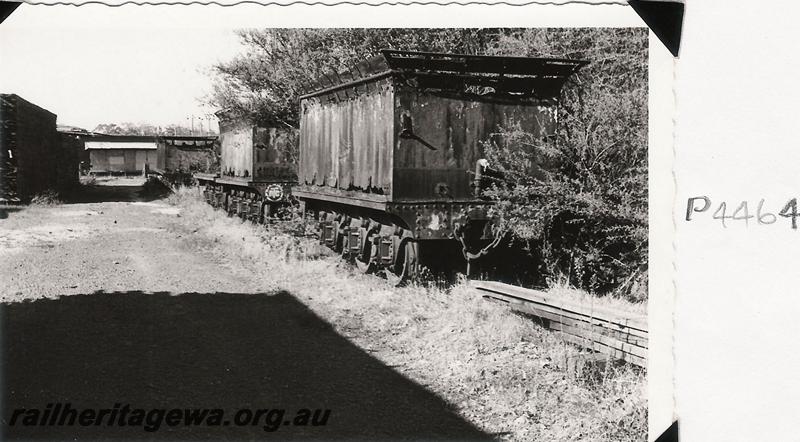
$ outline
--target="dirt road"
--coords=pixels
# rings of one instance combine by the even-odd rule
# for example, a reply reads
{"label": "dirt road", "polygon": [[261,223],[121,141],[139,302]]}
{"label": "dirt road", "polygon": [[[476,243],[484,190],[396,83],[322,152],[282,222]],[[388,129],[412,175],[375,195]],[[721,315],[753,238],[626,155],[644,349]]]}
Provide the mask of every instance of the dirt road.
{"label": "dirt road", "polygon": [[[0,222],[0,319],[2,326],[3,438],[92,440],[101,439],[227,439],[231,440],[274,439],[483,439],[488,437],[449,409],[441,399],[385,365],[337,333],[329,325],[246,260],[236,256],[217,257],[193,239],[196,230],[182,219],[180,210],[160,200],[140,197],[135,181],[126,185],[104,186],[77,197],[74,203],[15,211]],[[211,426],[162,425],[158,431],[148,432],[141,426],[96,425],[86,426],[27,426],[9,422],[16,407],[45,409],[48,404],[68,403],[74,408],[104,409],[127,404],[134,408],[224,408],[229,425]],[[263,422],[241,427],[231,421],[235,410],[242,409],[286,409],[286,420],[275,431],[267,430]],[[331,409],[326,426],[292,425],[291,418],[298,409]]]}
{"label": "dirt road", "polygon": [[240,266],[223,266],[193,249],[192,230],[180,222],[178,209],[159,201],[145,201],[137,194],[136,180],[126,186],[108,186],[108,194],[122,201],[71,204],[50,208],[34,208],[13,214],[0,225],[0,276],[4,282],[2,289],[2,301],[92,293],[99,291],[123,291],[212,292],[218,291],[252,293],[264,289],[258,277]]}

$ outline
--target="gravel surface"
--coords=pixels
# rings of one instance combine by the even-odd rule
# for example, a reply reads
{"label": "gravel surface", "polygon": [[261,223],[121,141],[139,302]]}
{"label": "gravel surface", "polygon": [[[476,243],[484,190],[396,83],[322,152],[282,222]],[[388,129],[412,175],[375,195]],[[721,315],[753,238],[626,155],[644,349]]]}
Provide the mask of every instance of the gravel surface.
{"label": "gravel surface", "polygon": [[[76,196],[72,204],[30,208],[10,213],[0,223],[0,319],[3,329],[3,439],[78,440],[123,439],[144,440],[375,439],[485,439],[489,437],[451,411],[440,398],[385,365],[334,331],[331,326],[242,257],[215,255],[193,237],[197,231],[182,218],[179,210],[159,200],[140,196],[138,182],[115,183],[110,181]],[[111,408],[116,404],[129,404],[135,408],[224,408],[229,418],[238,409],[285,408],[290,417],[300,408],[332,410],[327,426],[282,426],[276,431],[265,431],[263,424],[247,426],[163,426],[156,432],[146,432],[142,427],[96,426],[8,426],[13,408],[42,408],[56,402],[70,402],[72,407]]]}
{"label": "gravel surface", "polygon": [[249,293],[263,290],[263,279],[245,268],[219,263],[212,256],[204,256],[193,249],[192,229],[182,223],[177,209],[162,202],[120,201],[32,208],[11,214],[0,225],[0,277],[5,282],[0,290],[0,301],[6,302],[105,291],[124,291],[213,292],[220,291]]}

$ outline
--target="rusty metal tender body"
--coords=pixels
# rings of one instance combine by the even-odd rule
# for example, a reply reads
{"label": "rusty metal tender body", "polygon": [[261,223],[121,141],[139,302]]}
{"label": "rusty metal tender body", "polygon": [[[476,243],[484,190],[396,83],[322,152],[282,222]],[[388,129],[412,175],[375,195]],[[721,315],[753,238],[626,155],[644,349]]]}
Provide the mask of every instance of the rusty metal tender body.
{"label": "rusty metal tender body", "polygon": [[482,56],[383,50],[381,56],[361,63],[348,71],[329,75],[310,88],[314,91],[301,96],[299,184],[293,191],[309,211],[322,212],[321,236],[324,241],[362,264],[391,267],[405,276],[415,271],[420,259],[420,246],[461,241],[465,251],[471,246],[465,241],[475,236],[467,231],[482,232],[487,222],[487,202],[479,197],[474,171],[481,169],[484,143],[503,127],[515,127],[544,137],[555,133],[556,107],[561,89],[567,78],[587,62],[577,60]]}
{"label": "rusty metal tender body", "polygon": [[275,215],[277,209],[289,205],[291,201],[291,186],[297,182],[292,153],[295,149],[297,135],[295,129],[286,129],[271,127],[262,127],[251,123],[245,119],[239,119],[220,113],[220,172],[216,174],[194,174],[195,179],[203,186],[206,199],[213,206],[225,209],[229,214],[258,222]]}

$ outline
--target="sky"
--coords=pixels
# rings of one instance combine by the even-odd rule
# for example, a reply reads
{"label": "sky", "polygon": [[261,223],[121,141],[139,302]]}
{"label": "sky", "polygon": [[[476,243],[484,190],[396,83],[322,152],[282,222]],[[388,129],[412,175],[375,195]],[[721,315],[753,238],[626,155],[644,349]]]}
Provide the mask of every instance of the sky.
{"label": "sky", "polygon": [[[433,27],[476,26],[587,26],[600,22],[621,26],[641,26],[641,22],[628,6],[595,7],[583,5],[553,7],[457,7],[458,13],[439,14],[444,8],[407,6],[380,8],[346,6],[324,7],[267,7],[255,5],[230,7],[204,6],[125,6],[113,8],[101,5],[71,6],[38,6],[23,4],[0,27],[0,93],[13,93],[56,114],[59,124],[76,126],[91,130],[100,123],[147,123],[163,126],[172,123],[190,127],[193,115],[196,128],[200,122],[199,118],[214,113],[202,101],[213,89],[209,70],[215,63],[232,59],[243,49],[233,29],[259,27],[335,27],[358,26]],[[217,130],[216,121],[212,119],[212,129]]]}
{"label": "sky", "polygon": [[[213,114],[213,109],[203,105],[202,100],[211,90],[210,69],[215,63],[233,58],[242,48],[232,29],[206,28],[121,27],[117,28],[10,26],[29,17],[15,17],[19,10],[8,19],[9,23],[0,25],[0,92],[14,93],[58,115],[58,123],[92,129],[99,123],[145,122],[157,125],[179,124],[190,127],[192,115],[196,118],[194,124],[199,127],[200,118]],[[22,4],[19,9],[38,7]],[[216,130],[216,121],[212,119],[212,128]]]}

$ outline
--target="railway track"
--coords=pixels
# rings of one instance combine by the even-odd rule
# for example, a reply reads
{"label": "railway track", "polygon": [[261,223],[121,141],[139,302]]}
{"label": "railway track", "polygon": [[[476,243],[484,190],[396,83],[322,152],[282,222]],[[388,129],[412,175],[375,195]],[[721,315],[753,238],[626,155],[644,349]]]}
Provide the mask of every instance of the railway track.
{"label": "railway track", "polygon": [[562,338],[571,343],[620,360],[642,367],[647,367],[648,339],[647,317],[595,306],[589,306],[558,299],[544,292],[492,281],[474,281],[471,286],[485,298],[505,303],[514,310],[534,317],[544,326],[560,334]]}

